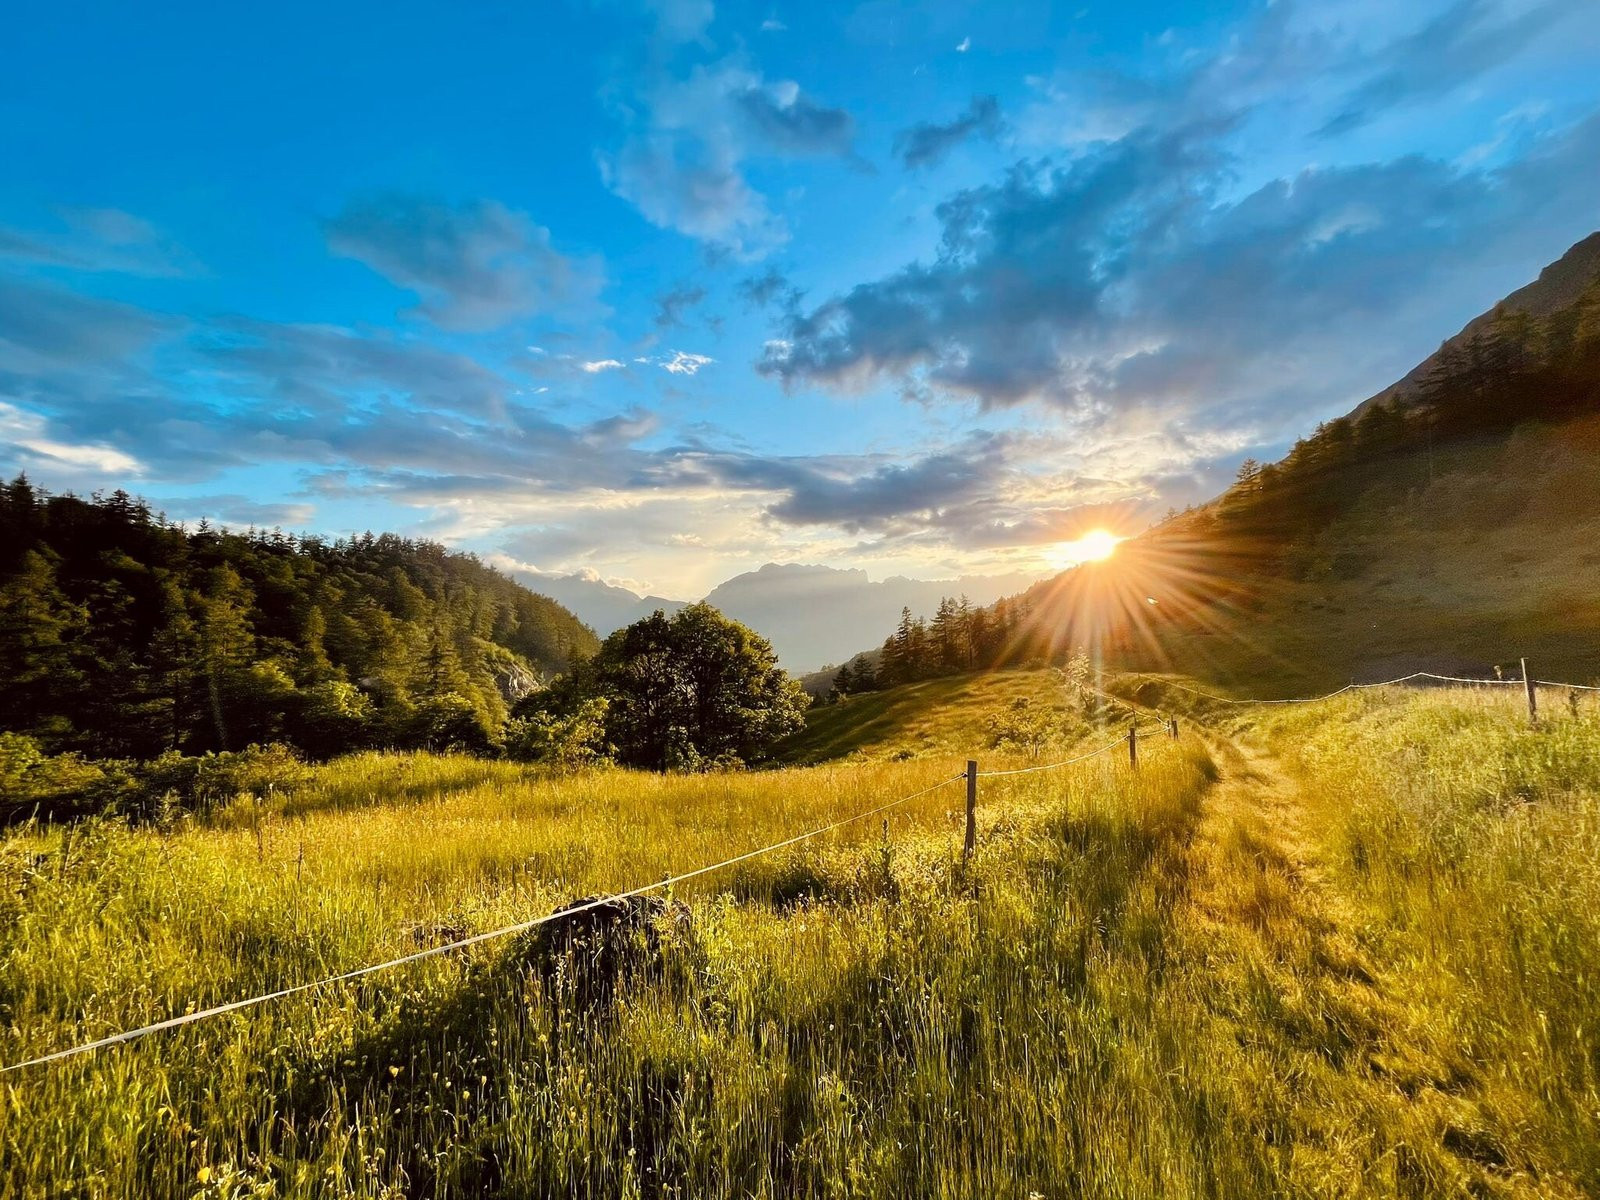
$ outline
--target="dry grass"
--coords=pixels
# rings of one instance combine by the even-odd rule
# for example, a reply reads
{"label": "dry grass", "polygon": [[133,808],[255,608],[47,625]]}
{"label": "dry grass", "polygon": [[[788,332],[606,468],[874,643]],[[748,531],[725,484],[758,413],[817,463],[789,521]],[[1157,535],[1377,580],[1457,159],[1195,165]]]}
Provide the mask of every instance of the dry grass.
{"label": "dry grass", "polygon": [[[0,1196],[1169,1196],[1576,1196],[1600,1191],[1595,1012],[1600,1010],[1600,724],[1584,713],[1526,732],[1510,704],[1439,693],[1366,695],[1317,709],[1243,717],[1244,730],[1149,742],[1137,774],[1116,754],[1064,771],[984,782],[980,849],[968,871],[958,867],[959,785],[897,811],[886,842],[877,820],[686,886],[694,931],[668,939],[663,969],[594,1012],[549,996],[516,943],[499,943],[14,1076],[0,1082]],[[329,765],[287,803],[235,802],[211,824],[162,831],[103,824],[16,833],[4,841],[0,979],[1,1060],[413,949],[419,925],[483,930],[766,843],[954,775],[965,753],[727,776],[658,777],[618,771],[555,777],[457,758],[364,755]],[[1030,677],[1018,673],[909,720],[957,742]]]}

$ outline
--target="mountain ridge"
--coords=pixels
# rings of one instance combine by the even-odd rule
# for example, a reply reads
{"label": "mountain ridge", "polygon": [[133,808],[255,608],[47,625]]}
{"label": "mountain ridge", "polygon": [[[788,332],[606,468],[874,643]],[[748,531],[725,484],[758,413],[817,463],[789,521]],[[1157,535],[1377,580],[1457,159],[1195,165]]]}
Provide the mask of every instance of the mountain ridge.
{"label": "mountain ridge", "polygon": [[1535,280],[1511,292],[1489,309],[1468,321],[1456,334],[1444,340],[1439,349],[1420,362],[1403,377],[1355,407],[1348,416],[1357,417],[1376,406],[1397,403],[1403,406],[1416,401],[1428,374],[1437,368],[1443,355],[1487,331],[1499,314],[1506,313],[1524,314],[1537,319],[1547,318],[1578,303],[1584,291],[1600,274],[1600,230],[1574,243],[1559,259],[1545,266]]}
{"label": "mountain ridge", "polygon": [[[820,564],[771,562],[723,581],[701,598],[728,616],[750,626],[769,640],[787,669],[796,676],[842,662],[860,648],[856,639],[870,636],[886,622],[892,624],[905,607],[920,615],[931,615],[941,599],[965,594],[976,604],[988,604],[1039,579],[1039,573],[1017,572],[994,576],[976,575],[942,579],[920,579],[899,575],[874,580],[861,568],[838,568]],[[641,595],[587,575],[549,576],[522,570],[512,572],[528,587],[551,596],[574,611],[602,637],[659,609],[669,614],[692,602]]]}

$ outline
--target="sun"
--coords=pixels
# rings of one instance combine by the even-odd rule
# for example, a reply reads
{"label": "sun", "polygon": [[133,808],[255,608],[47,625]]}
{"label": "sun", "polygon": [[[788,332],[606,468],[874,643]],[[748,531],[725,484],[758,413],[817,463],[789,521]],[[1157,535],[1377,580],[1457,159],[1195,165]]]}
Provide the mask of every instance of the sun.
{"label": "sun", "polygon": [[1104,561],[1112,556],[1120,542],[1124,539],[1102,528],[1090,531],[1071,541],[1060,543],[1056,548],[1056,556],[1062,561],[1069,563],[1094,562]]}

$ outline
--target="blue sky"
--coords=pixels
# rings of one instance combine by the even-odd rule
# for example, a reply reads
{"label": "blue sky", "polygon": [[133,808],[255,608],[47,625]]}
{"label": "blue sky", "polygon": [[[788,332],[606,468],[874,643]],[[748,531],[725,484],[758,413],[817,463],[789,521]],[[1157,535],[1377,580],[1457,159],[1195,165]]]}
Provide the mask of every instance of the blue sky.
{"label": "blue sky", "polygon": [[536,572],[587,572],[661,594],[691,596],[764,561],[817,562],[926,577],[1053,567],[1062,543],[1109,519],[1132,531],[1167,508],[1210,496],[1244,456],[1266,457],[1383,386],[1600,222],[1600,15],[1592,0],[1295,3],[723,4],[709,0],[538,5],[33,5],[10,15],[0,75],[0,464],[60,490],[128,487],[178,517],[339,533],[384,528],[430,536]]}

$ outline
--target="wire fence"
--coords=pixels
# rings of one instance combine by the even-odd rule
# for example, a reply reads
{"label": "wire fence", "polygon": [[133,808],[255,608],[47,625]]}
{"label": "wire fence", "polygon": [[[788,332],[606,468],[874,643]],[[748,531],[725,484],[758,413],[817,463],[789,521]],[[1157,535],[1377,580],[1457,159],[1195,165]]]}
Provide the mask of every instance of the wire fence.
{"label": "wire fence", "polygon": [[[977,778],[995,778],[1022,775],[1053,770],[1081,763],[1127,745],[1131,734],[1124,734],[1116,740],[1087,753],[1059,762],[1028,767],[994,771],[979,771]],[[1156,725],[1147,729],[1133,728],[1132,733],[1155,732],[1166,730],[1168,726]]]}
{"label": "wire fence", "polygon": [[[645,885],[586,901],[539,917],[297,985],[187,1013],[0,1067],[0,1075],[60,1061],[299,994],[310,992],[527,931],[592,910],[670,888],[678,884],[802,843],[916,800],[959,781],[968,780],[967,845],[970,851],[974,830],[973,807],[976,781],[1046,772],[1080,764],[1126,746],[1134,759],[1140,732],[1165,732],[1177,736],[1174,722],[1141,728],[1136,722],[1119,738],[1088,752],[1054,763],[992,771],[978,771],[974,762],[965,771],[885,803],[773,843]],[[1395,686],[1423,679],[1470,685],[1530,686],[1529,679],[1484,679],[1457,677],[1421,671],[1391,680],[1371,683],[1352,683],[1320,696],[1282,699],[1255,699],[1220,696],[1171,680],[1162,680],[1166,685],[1220,703],[1243,705],[1307,704],[1321,702],[1351,691]],[[1531,680],[1531,685],[1600,692],[1597,686]]]}
{"label": "wire fence", "polygon": [[80,1055],[305,992],[312,991],[523,932],[586,912],[672,887],[676,885],[800,843],[888,811],[967,778],[965,771],[917,791],[771,844],[641,886],[590,900],[523,922],[488,931],[345,972],[244,999],[218,1005],[110,1035],[55,1052],[0,1067],[0,1075]]}
{"label": "wire fence", "polygon": [[1162,684],[1220,703],[1242,705],[1270,705],[1318,703],[1351,691],[1397,686],[1423,679],[1440,682],[1467,685],[1527,687],[1531,686],[1582,691],[1600,692],[1600,687],[1573,683],[1522,678],[1476,678],[1452,676],[1423,671],[1418,671],[1395,679],[1365,683],[1350,683],[1331,692],[1316,696],[1278,699],[1227,697],[1204,691],[1170,679],[1161,679]]}

